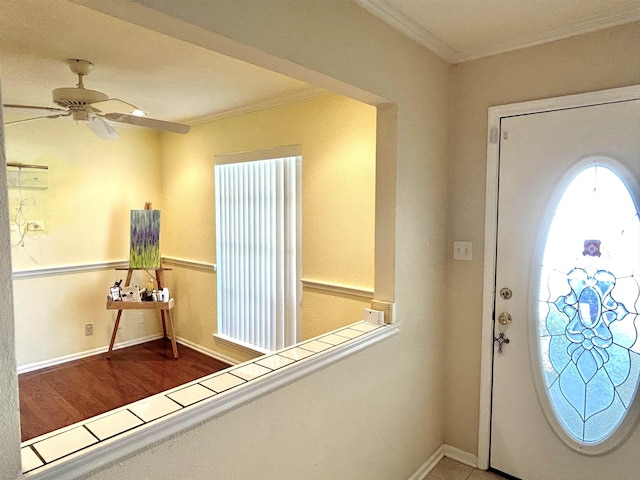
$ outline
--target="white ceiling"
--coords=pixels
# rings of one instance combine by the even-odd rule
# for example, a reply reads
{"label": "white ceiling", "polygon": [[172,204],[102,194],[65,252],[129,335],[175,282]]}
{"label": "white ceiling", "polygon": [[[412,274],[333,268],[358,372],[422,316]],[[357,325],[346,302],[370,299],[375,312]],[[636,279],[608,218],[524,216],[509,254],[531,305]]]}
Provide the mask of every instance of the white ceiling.
{"label": "white ceiling", "polygon": [[[52,106],[51,89],[59,87],[73,87],[77,81],[64,62],[70,57],[92,61],[96,65],[85,81],[85,86],[129,102],[148,112],[149,117],[192,124],[222,113],[255,106],[263,106],[315,94],[319,90],[308,84],[145,29],[65,0],[0,0],[0,63],[4,103]],[[423,44],[451,63],[477,58],[640,19],[640,0],[354,0],[410,37]],[[14,113],[5,110],[5,121]]]}
{"label": "white ceiling", "polygon": [[640,20],[640,0],[355,0],[359,4],[402,32],[428,48],[450,63],[457,63],[505,52]]}

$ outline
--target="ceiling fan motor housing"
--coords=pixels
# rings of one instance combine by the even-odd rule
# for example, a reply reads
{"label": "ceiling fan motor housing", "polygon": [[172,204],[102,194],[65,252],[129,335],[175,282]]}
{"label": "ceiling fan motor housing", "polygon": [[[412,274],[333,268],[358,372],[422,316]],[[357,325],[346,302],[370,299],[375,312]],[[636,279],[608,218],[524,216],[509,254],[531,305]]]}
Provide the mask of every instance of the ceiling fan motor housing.
{"label": "ceiling fan motor housing", "polygon": [[98,91],[82,88],[63,87],[54,89],[52,93],[53,102],[60,106],[71,109],[72,110],[86,107],[88,105],[94,103],[108,100],[110,98],[105,94]]}

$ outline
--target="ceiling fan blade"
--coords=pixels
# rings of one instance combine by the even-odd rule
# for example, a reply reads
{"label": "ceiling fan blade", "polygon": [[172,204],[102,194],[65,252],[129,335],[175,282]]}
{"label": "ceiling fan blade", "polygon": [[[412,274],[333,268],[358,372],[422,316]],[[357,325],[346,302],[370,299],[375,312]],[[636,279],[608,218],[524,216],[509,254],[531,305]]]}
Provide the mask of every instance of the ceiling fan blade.
{"label": "ceiling fan blade", "polygon": [[105,121],[101,118],[95,116],[91,116],[90,120],[84,122],[99,138],[104,139],[114,139],[119,137],[118,133]]}
{"label": "ceiling fan blade", "polygon": [[4,125],[9,125],[22,123],[31,121],[39,119],[53,119],[67,116],[71,115],[71,112],[67,112],[63,113],[60,113],[51,115],[47,115],[25,118],[26,119],[15,120],[7,122],[4,122]]}
{"label": "ceiling fan blade", "polygon": [[170,122],[153,119],[146,117],[140,117],[131,115],[116,113],[108,113],[101,116],[115,122],[124,123],[144,127],[175,133],[185,134],[189,132],[190,126],[186,125]]}
{"label": "ceiling fan blade", "polygon": [[95,113],[96,112],[104,114],[106,112],[115,112],[130,113],[135,110],[139,110],[136,106],[130,103],[117,98],[107,98],[109,99],[98,102],[95,102],[87,106]]}
{"label": "ceiling fan blade", "polygon": [[3,108],[23,109],[40,110],[55,112],[67,113],[69,111],[66,109],[54,107],[38,106],[27,105],[10,104],[3,104]]}

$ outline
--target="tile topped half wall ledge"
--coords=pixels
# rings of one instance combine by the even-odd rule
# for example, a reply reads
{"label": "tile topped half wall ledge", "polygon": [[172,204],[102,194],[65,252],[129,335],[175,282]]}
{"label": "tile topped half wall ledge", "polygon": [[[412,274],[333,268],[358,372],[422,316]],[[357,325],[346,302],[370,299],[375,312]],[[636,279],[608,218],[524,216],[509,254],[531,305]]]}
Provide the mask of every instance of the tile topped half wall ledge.
{"label": "tile topped half wall ledge", "polygon": [[399,330],[398,324],[380,326],[359,322],[281,350],[223,370],[139,401],[21,443],[22,467],[25,478],[40,479],[74,478],[116,461],[133,451],[163,440],[206,420],[227,412],[396,334]]}

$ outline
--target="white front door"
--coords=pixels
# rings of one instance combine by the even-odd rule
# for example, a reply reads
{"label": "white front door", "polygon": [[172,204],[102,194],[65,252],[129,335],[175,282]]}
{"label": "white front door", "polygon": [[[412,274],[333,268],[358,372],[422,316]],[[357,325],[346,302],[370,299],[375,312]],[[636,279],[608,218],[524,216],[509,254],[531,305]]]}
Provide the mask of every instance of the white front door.
{"label": "white front door", "polygon": [[636,185],[640,185],[640,99],[501,118],[495,299],[495,335],[491,418],[490,467],[524,480],[615,479],[640,479],[640,428],[635,428],[640,401],[636,393],[640,368],[640,244],[640,229],[637,215],[640,198]]}

